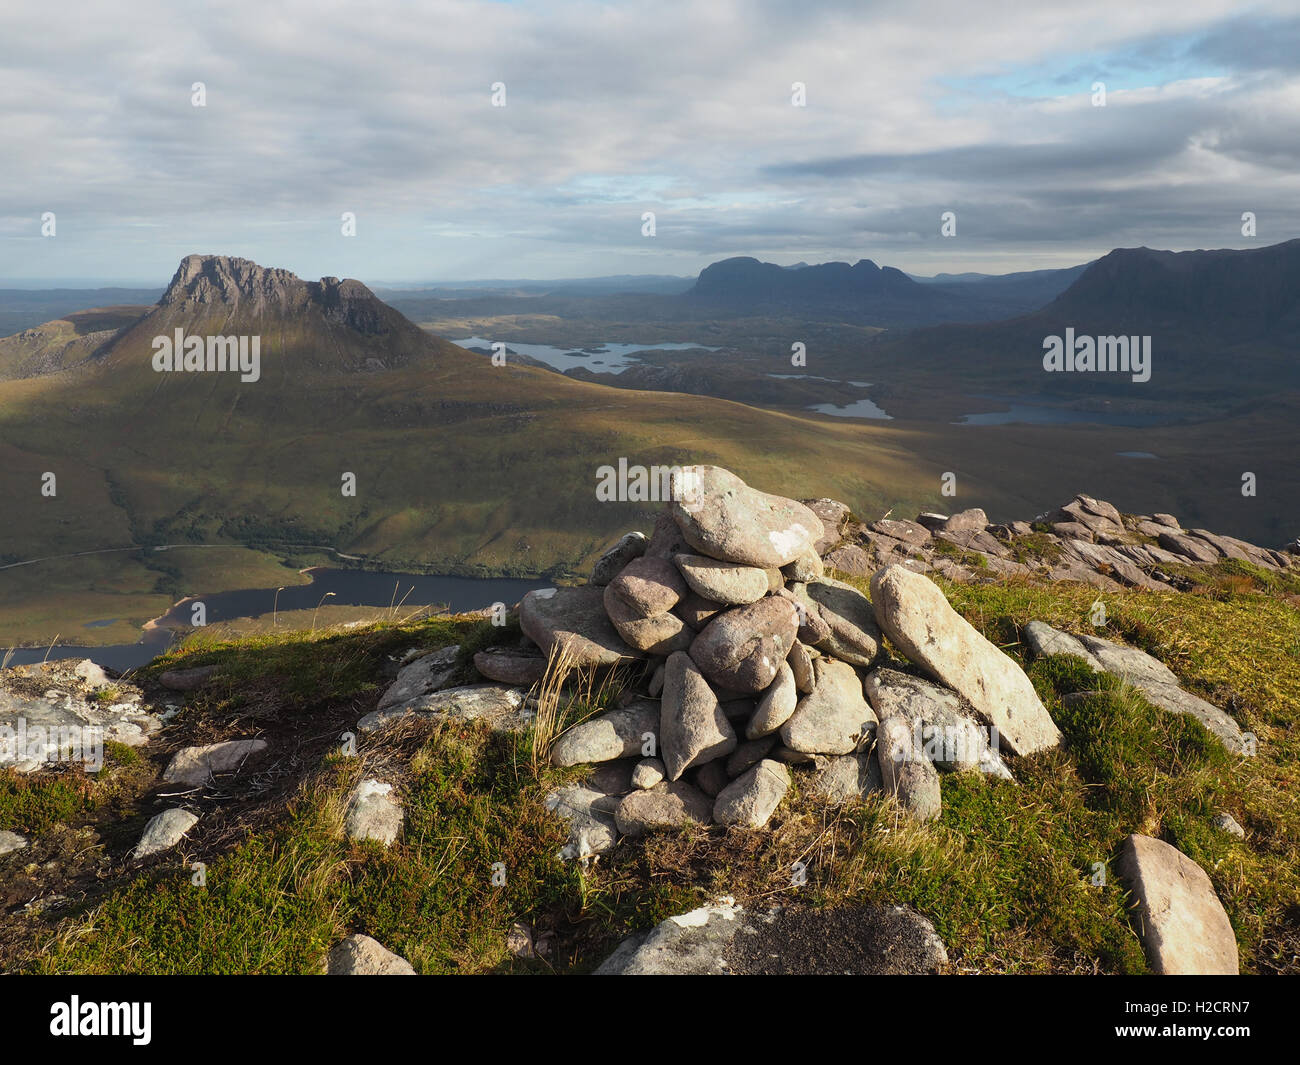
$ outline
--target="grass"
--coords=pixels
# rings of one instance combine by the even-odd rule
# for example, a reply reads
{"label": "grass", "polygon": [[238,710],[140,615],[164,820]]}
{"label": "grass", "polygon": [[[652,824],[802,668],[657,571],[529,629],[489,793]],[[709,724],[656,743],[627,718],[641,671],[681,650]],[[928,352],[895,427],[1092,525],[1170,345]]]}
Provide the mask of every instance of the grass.
{"label": "grass", "polygon": [[[563,728],[609,706],[625,680],[573,672],[558,658],[537,693],[543,711],[530,731],[502,737],[477,726],[402,726],[363,742],[360,759],[341,757],[330,743],[304,762],[290,800],[246,829],[195,837],[193,853],[207,864],[207,888],[195,888],[181,856],[142,873],[127,871],[94,907],[32,930],[11,968],[43,972],[317,972],[328,946],[349,931],[369,933],[425,973],[584,971],[599,963],[621,936],[725,892],[751,908],[795,897],[812,904],[906,903],[932,919],[958,972],[1142,973],[1147,968],[1110,863],[1127,834],[1138,831],[1170,841],[1206,870],[1232,921],[1247,973],[1300,970],[1300,810],[1297,803],[1296,707],[1300,706],[1300,617],[1287,589],[1229,568],[1193,593],[1105,592],[1108,638],[1129,640],[1166,660],[1187,686],[1226,706],[1260,739],[1256,758],[1233,758],[1193,719],[1154,708],[1135,690],[1059,656],[1030,662],[1018,640],[1021,625],[1036,618],[1075,632],[1088,631],[1095,588],[1010,581],[943,586],[952,603],[982,632],[1022,662],[1065,737],[1063,748],[1014,762],[1015,786],[972,774],[942,776],[943,812],[937,823],[918,827],[882,797],[831,809],[795,788],[764,832],[692,828],[626,841],[585,869],[557,859],[568,831],[541,801],[549,790],[582,775],[547,764],[548,747]],[[342,707],[359,716],[383,684],[379,665],[409,647],[460,643],[463,655],[518,635],[465,619],[432,618],[353,630],[263,635],[232,643],[191,642],[148,671],[210,663],[220,666],[210,687],[190,696],[180,721],[256,720],[305,727]],[[364,773],[394,782],[406,808],[406,828],[393,848],[348,842],[340,829],[346,795]],[[77,786],[52,781],[21,800],[0,791],[0,812],[34,831],[59,819],[97,816]],[[547,960],[513,960],[505,949],[505,931],[519,919],[553,944]],[[1228,810],[1248,829],[1247,841],[1234,840],[1212,824],[1219,810]],[[805,863],[807,884],[791,884],[794,863]],[[1243,575],[1261,586],[1237,588]]]}

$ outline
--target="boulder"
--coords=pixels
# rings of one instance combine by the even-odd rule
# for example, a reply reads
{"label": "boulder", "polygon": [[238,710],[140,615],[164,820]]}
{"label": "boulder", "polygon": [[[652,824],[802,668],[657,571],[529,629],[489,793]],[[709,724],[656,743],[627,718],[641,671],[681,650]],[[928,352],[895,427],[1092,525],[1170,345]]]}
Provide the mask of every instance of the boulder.
{"label": "boulder", "polygon": [[756,709],[746,728],[746,738],[753,740],[775,733],[794,713],[798,704],[799,697],[794,674],[787,661],[781,664],[776,677],[758,699]]}
{"label": "boulder", "polygon": [[756,739],[741,741],[726,760],[725,770],[728,777],[734,779],[767,756],[776,743],[776,736],[770,735]]}
{"label": "boulder", "polygon": [[355,840],[374,840],[385,846],[391,845],[399,834],[403,820],[403,811],[401,806],[392,796],[393,785],[371,778],[362,780],[351,793],[345,815],[344,826],[348,838]]}
{"label": "boulder", "polygon": [[613,848],[617,840],[617,828],[613,812],[619,802],[619,798],[588,787],[568,786],[549,793],[544,800],[545,806],[569,825],[568,840],[557,856],[562,860],[577,860],[585,863],[590,857],[604,853]]}
{"label": "boulder", "polygon": [[476,670],[486,679],[499,683],[527,688],[541,681],[546,671],[547,660],[536,647],[491,647],[474,654],[473,659]]}
{"label": "boulder", "polygon": [[581,764],[603,762],[639,756],[647,734],[658,736],[660,727],[660,705],[654,701],[637,699],[625,705],[573,726],[558,737],[552,746],[550,756],[553,764],[561,767]]}
{"label": "boulder", "polygon": [[327,975],[416,975],[414,968],[404,959],[388,950],[372,938],[364,935],[356,934],[347,937],[331,949],[327,962]]}
{"label": "boulder", "polygon": [[395,680],[382,695],[377,705],[378,711],[402,704],[447,687],[456,675],[459,646],[454,644],[418,658],[400,670]]}
{"label": "boulder", "polygon": [[198,816],[189,811],[178,808],[172,808],[154,816],[147,824],[133,855],[138,859],[169,849],[177,844],[199,820]]}
{"label": "boulder", "polygon": [[1013,660],[988,641],[951,607],[940,588],[926,577],[896,565],[878,572],[872,582],[872,600],[880,627],[904,656],[962,696],[986,723],[996,726],[1002,741],[1014,754],[1025,755],[1060,745],[1061,735],[1022,669]]}
{"label": "boulder", "polygon": [[1137,833],[1126,838],[1116,860],[1116,871],[1131,892],[1137,930],[1152,970],[1161,975],[1237,975],[1239,971],[1238,949],[1231,923],[1203,868],[1169,844]]}
{"label": "boulder", "polygon": [[603,594],[603,602],[608,612],[612,600],[618,600],[627,607],[630,614],[642,617],[668,612],[687,592],[687,584],[678,568],[669,560],[653,557],[640,557],[632,561],[610,581]]}
{"label": "boulder", "polygon": [[756,829],[764,826],[781,802],[790,786],[789,770],[781,762],[765,759],[748,769],[719,792],[714,803],[713,820],[722,825],[738,825]]}
{"label": "boulder", "polygon": [[648,790],[665,779],[666,775],[666,768],[661,760],[657,758],[646,758],[636,764],[632,777],[632,786],[638,790]]}
{"label": "boulder", "polygon": [[704,598],[691,590],[673,609],[673,613],[679,617],[693,630],[698,631],[727,607],[723,604]]}
{"label": "boulder", "polygon": [[678,615],[667,611],[650,615],[640,615],[635,608],[616,596],[611,594],[615,586],[611,584],[606,589],[604,606],[611,622],[621,638],[634,650],[654,655],[664,656],[688,648],[696,635]]}
{"label": "boulder", "polygon": [[356,728],[360,732],[371,732],[409,718],[422,718],[437,721],[486,721],[494,731],[508,732],[524,730],[533,718],[533,711],[526,706],[525,693],[517,688],[495,684],[482,684],[457,687],[431,693],[404,704],[373,712],[361,718]]}
{"label": "boulder", "polygon": [[662,782],[645,791],[634,791],[619,802],[615,812],[615,818],[618,829],[624,835],[636,837],[657,829],[675,827],[689,823],[709,824],[712,816],[713,800],[693,785],[681,780]]}
{"label": "boulder", "polygon": [[828,578],[804,584],[806,598],[816,604],[819,615],[829,628],[829,634],[815,645],[821,650],[856,666],[869,667],[879,652],[880,634],[871,603],[861,592],[849,585],[832,579]]}
{"label": "boulder", "polygon": [[[949,533],[972,532],[983,532],[989,524],[987,516],[981,508],[972,508],[953,514],[942,523],[942,531]],[[923,524],[918,518],[918,523]]]}
{"label": "boulder", "polygon": [[856,752],[835,756],[817,756],[814,760],[814,770],[801,786],[814,796],[829,804],[842,804],[882,790],[882,779],[878,761],[873,750]]}
{"label": "boulder", "polygon": [[700,669],[688,654],[677,652],[669,657],[666,666],[660,721],[660,750],[669,780],[675,781],[688,769],[725,756],[735,749],[737,742],[735,731]]}
{"label": "boulder", "polygon": [[758,693],[772,682],[792,647],[798,627],[797,613],[792,602],[782,597],[770,596],[750,605],[733,608],[713,619],[695,638],[690,647],[690,655],[708,679],[721,687],[744,693]]}
{"label": "boulder", "polygon": [[538,589],[528,592],[520,602],[519,615],[521,630],[549,656],[556,646],[566,646],[578,665],[601,666],[632,662],[643,656],[624,642],[610,621],[603,606],[603,589],[595,586]]}
{"label": "boulder", "polygon": [[882,788],[886,795],[894,797],[908,814],[921,821],[937,819],[941,812],[941,790],[938,772],[915,742],[915,733],[909,720],[900,714],[882,719],[877,730],[876,752],[881,774]]}
{"label": "boulder", "polygon": [[268,747],[266,741],[259,739],[244,739],[227,741],[209,745],[184,748],[176,752],[164,773],[164,780],[169,783],[204,785],[210,782],[215,774],[235,772],[242,768],[245,760]]}
{"label": "boulder", "polygon": [[592,586],[605,586],[627,566],[631,561],[644,555],[647,549],[648,541],[645,535],[637,530],[626,534],[602,555],[594,565],[589,582]]}
{"label": "boulder", "polygon": [[778,730],[781,743],[789,749],[807,754],[846,754],[854,751],[862,739],[870,735],[878,719],[863,697],[862,685],[853,667],[846,663],[831,659],[818,659],[815,664],[816,682],[813,692],[799,700],[795,712]]}
{"label": "boulder", "polygon": [[696,466],[673,474],[671,513],[686,541],[700,553],[719,559],[764,568],[786,566],[812,547],[825,532],[823,524],[809,508],[793,500],[752,489],[728,470],[712,466]]}
{"label": "boulder", "polygon": [[689,553],[691,548],[682,535],[681,530],[669,512],[662,512],[657,517],[652,534],[644,552],[647,557],[670,559],[681,553]]}
{"label": "boulder", "polygon": [[689,588],[705,600],[728,605],[745,605],[763,598],[769,592],[769,579],[766,569],[721,561],[703,555],[683,554],[677,556],[674,560]]}
{"label": "boulder", "polygon": [[729,971],[723,955],[742,925],[740,908],[728,899],[683,915],[668,918],[648,933],[631,937],[623,942],[595,971],[594,975],[724,975]]}

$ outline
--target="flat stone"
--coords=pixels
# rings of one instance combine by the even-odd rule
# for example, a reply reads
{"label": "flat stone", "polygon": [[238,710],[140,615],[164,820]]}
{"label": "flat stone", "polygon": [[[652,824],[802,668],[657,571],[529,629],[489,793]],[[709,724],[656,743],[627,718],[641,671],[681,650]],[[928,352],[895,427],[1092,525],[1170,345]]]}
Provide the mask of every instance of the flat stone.
{"label": "flat stone", "polygon": [[634,936],[623,942],[595,971],[594,975],[726,975],[728,967],[722,956],[742,925],[740,908],[728,899],[680,916],[670,917],[647,934]]}
{"label": "flat stone", "polygon": [[943,531],[950,533],[963,532],[979,532],[985,530],[989,524],[987,516],[981,508],[971,508],[954,514],[946,519],[942,527]]}
{"label": "flat stone", "polygon": [[393,785],[371,778],[360,781],[350,796],[344,824],[346,835],[352,840],[374,840],[386,846],[391,845],[399,834],[403,820],[402,806],[392,797]]}
{"label": "flat stone", "polygon": [[725,825],[739,825],[754,829],[763,828],[785,796],[790,786],[790,774],[785,765],[776,761],[764,759],[747,770],[719,792],[714,803],[713,817],[715,822]]}
{"label": "flat stone", "polygon": [[549,588],[530,591],[521,600],[519,614],[521,630],[548,656],[556,646],[566,647],[578,666],[600,666],[630,663],[643,656],[623,641],[606,614],[603,603],[603,588],[584,586],[573,588]]}
{"label": "flat stone", "polygon": [[210,745],[190,747],[177,751],[164,773],[164,780],[170,783],[201,785],[209,783],[215,774],[235,772],[242,767],[246,759],[267,748],[267,742],[261,739],[244,739],[227,741]]}
{"label": "flat stone", "polygon": [[1147,836],[1134,834],[1126,838],[1116,860],[1116,870],[1132,894],[1137,930],[1151,968],[1160,975],[1237,975],[1239,971],[1238,949],[1230,921],[1203,868],[1169,844]]}
{"label": "flat stone", "polygon": [[135,858],[142,858],[169,849],[177,844],[199,820],[198,816],[189,811],[178,808],[172,808],[154,816],[147,824],[134,854]]}
{"label": "flat stone", "polygon": [[883,790],[880,768],[873,749],[835,756],[818,756],[813,759],[814,770],[802,785],[810,794],[830,804],[840,804],[852,801]]}
{"label": "flat stone", "polygon": [[637,530],[626,534],[622,537],[598,559],[593,568],[589,582],[592,586],[605,586],[627,566],[631,561],[644,555],[649,541],[645,535]]}
{"label": "flat stone", "polygon": [[907,658],[949,688],[963,696],[983,722],[996,726],[1003,744],[1015,754],[1024,755],[1060,745],[1062,736],[1020,666],[986,639],[952,608],[940,589],[926,577],[892,565],[878,573],[872,582],[872,599],[881,629]]}
{"label": "flat stone", "polygon": [[613,812],[620,800],[601,791],[581,786],[568,786],[549,793],[544,800],[545,806],[569,825],[568,840],[557,856],[562,860],[576,860],[584,863],[591,857],[612,850],[617,840],[617,828]]}
{"label": "flat stone", "polygon": [[603,594],[603,602],[608,612],[612,599],[621,601],[634,616],[644,617],[669,611],[687,592],[687,584],[678,568],[672,561],[654,557],[641,557],[633,560],[610,581]]}
{"label": "flat stone", "polygon": [[534,647],[525,648],[515,647],[491,647],[475,653],[473,660],[476,670],[487,680],[514,686],[529,687],[541,681],[547,668],[547,659]]}
{"label": "flat stone", "polygon": [[816,663],[816,683],[813,693],[800,699],[793,715],[777,730],[782,746],[808,754],[846,754],[855,750],[860,740],[870,735],[878,719],[863,696],[862,684],[851,665],[832,659],[818,659]]}
{"label": "flat stone", "polygon": [[812,547],[826,530],[814,512],[799,502],[752,489],[731,472],[717,466],[697,466],[673,474],[671,513],[686,541],[700,553],[719,559],[764,568],[785,566]]}
{"label": "flat stone", "polygon": [[639,756],[648,735],[659,737],[661,705],[653,701],[640,699],[573,726],[560,735],[552,746],[550,756],[553,764],[561,767],[589,763],[597,763]]}
{"label": "flat stone", "polygon": [[190,691],[198,688],[210,678],[217,670],[216,664],[185,669],[164,671],[159,677],[159,682],[165,687],[175,691]]}
{"label": "flat stone", "polygon": [[448,687],[457,673],[457,660],[460,648],[456,645],[447,647],[418,658],[400,670],[395,680],[384,693],[377,704],[377,710],[384,710],[416,699],[422,696]]}
{"label": "flat stone", "polygon": [[615,818],[618,829],[624,835],[636,837],[657,829],[676,827],[687,823],[710,824],[714,801],[693,785],[681,780],[663,782],[646,791],[634,791],[620,801],[615,812]]}
{"label": "flat stone", "polygon": [[525,693],[518,688],[494,684],[482,684],[457,687],[431,693],[406,704],[375,711],[362,717],[357,726],[359,732],[371,732],[405,719],[420,718],[438,721],[486,721],[494,731],[523,731],[535,714],[525,706]]}
{"label": "flat stone", "polygon": [[666,664],[664,689],[661,701],[660,734],[660,750],[669,780],[677,781],[686,770],[732,753],[737,744],[736,734],[702,672],[689,655],[679,652],[670,656]]}
{"label": "flat stone", "polygon": [[787,661],[782,663],[774,680],[760,695],[755,712],[748,724],[746,731],[747,738],[753,740],[775,733],[794,713],[798,704],[799,697],[794,674]]}
{"label": "flat stone", "polygon": [[1159,533],[1158,541],[1163,548],[1196,562],[1213,563],[1220,557],[1219,553],[1210,545],[1204,541],[1194,537],[1171,531]]}
{"label": "flat stone", "polygon": [[769,593],[769,581],[767,571],[761,568],[726,562],[700,555],[682,554],[673,559],[690,589],[706,600],[727,605],[744,605],[757,601]]}
{"label": "flat stone", "polygon": [[879,652],[880,634],[871,603],[862,593],[848,584],[828,578],[803,585],[807,598],[817,605],[819,614],[829,627],[829,634],[817,643],[818,649],[857,666],[869,667]]}
{"label": "flat stone", "polygon": [[715,618],[695,638],[690,647],[690,655],[708,679],[719,686],[743,693],[758,693],[772,682],[792,647],[798,627],[797,613],[793,603],[783,597],[771,596],[750,605],[733,608]]}
{"label": "flat stone", "polygon": [[387,950],[373,938],[355,933],[334,946],[329,953],[327,964],[327,975],[416,975],[414,968],[405,959]]}

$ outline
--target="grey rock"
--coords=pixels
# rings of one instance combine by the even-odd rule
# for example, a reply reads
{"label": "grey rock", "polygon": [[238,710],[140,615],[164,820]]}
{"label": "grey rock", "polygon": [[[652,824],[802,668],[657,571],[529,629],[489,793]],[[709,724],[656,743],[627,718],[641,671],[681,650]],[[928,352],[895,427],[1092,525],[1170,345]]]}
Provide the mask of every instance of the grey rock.
{"label": "grey rock", "polygon": [[798,704],[799,694],[796,686],[794,674],[787,661],[782,663],[774,680],[759,696],[756,709],[747,726],[746,737],[752,740],[774,733],[793,715]]}
{"label": "grey rock", "polygon": [[355,840],[375,840],[386,846],[391,845],[401,830],[403,819],[402,807],[392,796],[393,785],[372,778],[361,781],[350,795],[344,823],[345,831],[349,838]]}
{"label": "grey rock", "polygon": [[332,948],[327,959],[327,975],[416,975],[414,968],[404,959],[388,950],[372,938],[364,935],[356,934],[347,937]]}
{"label": "grey rock", "polygon": [[631,561],[644,555],[649,542],[644,534],[636,530],[626,534],[600,557],[594,565],[589,583],[594,586],[605,586],[627,566]]}
{"label": "grey rock", "polygon": [[813,666],[813,659],[808,650],[800,641],[796,639],[787,658],[787,664],[792,671],[797,691],[803,694],[811,693],[815,685],[815,676]]}
{"label": "grey rock", "polygon": [[1238,948],[1230,922],[1207,874],[1199,865],[1170,845],[1150,837],[1135,834],[1125,838],[1116,861],[1116,871],[1132,894],[1136,927],[1151,968],[1160,975],[1237,975],[1239,971]]}
{"label": "grey rock", "polygon": [[647,934],[629,937],[595,971],[594,975],[726,975],[729,968],[723,956],[742,925],[741,909],[730,900],[723,901],[664,921]]}
{"label": "grey rock", "polygon": [[803,785],[814,796],[830,804],[840,804],[858,799],[883,790],[880,768],[873,749],[841,755],[825,757],[816,756],[813,763],[814,769]]}
{"label": "grey rock", "polygon": [[872,600],[881,629],[907,658],[948,687],[962,695],[982,720],[997,727],[1002,742],[1015,754],[1024,755],[1059,745],[1062,736],[1020,666],[986,639],[950,606],[939,587],[926,577],[895,565],[878,572],[872,582]]}
{"label": "grey rock", "polygon": [[797,559],[782,567],[780,572],[786,579],[801,582],[807,582],[823,578],[825,571],[825,566],[819,554],[814,549],[809,549]]}
{"label": "grey rock", "polygon": [[1244,839],[1246,834],[1244,829],[1236,819],[1229,813],[1225,811],[1221,811],[1215,816],[1214,823],[1216,827],[1238,839]]}
{"label": "grey rock", "polygon": [[1101,672],[1105,669],[1078,638],[1058,630],[1040,621],[1031,621],[1024,626],[1024,636],[1035,655],[1069,655],[1084,659],[1096,671]]}
{"label": "grey rock", "polygon": [[715,800],[713,814],[715,822],[725,825],[740,825],[753,829],[761,828],[767,823],[789,789],[790,777],[788,769],[780,762],[764,759],[747,770],[719,792]]}
{"label": "grey rock", "polygon": [[726,605],[745,605],[763,598],[769,592],[769,580],[767,572],[761,568],[723,561],[701,555],[683,554],[677,556],[674,560],[689,588],[705,600]]}
{"label": "grey rock", "polygon": [[693,782],[700,791],[711,798],[715,798],[730,782],[723,760],[714,760],[699,766],[693,770],[692,775]]}
{"label": "grey rock", "polygon": [[674,502],[670,510],[686,541],[700,553],[726,561],[766,568],[787,565],[810,548],[825,532],[822,522],[810,509],[793,500],[752,489],[728,470],[712,466],[697,466],[672,476]]}
{"label": "grey rock", "polygon": [[603,602],[608,612],[612,600],[620,601],[632,616],[644,617],[667,612],[687,593],[687,584],[677,566],[668,560],[654,557],[640,557],[632,561],[610,581],[603,594]]}
{"label": "grey rock", "polygon": [[585,586],[574,588],[549,588],[530,591],[521,600],[519,614],[521,630],[548,656],[557,645],[567,647],[578,665],[613,665],[631,662],[643,656],[623,641],[606,614],[603,603],[603,588]]}
{"label": "grey rock", "polygon": [[666,666],[664,689],[661,704],[660,733],[660,751],[670,780],[675,781],[688,769],[727,755],[737,746],[736,734],[702,672],[689,655],[679,652],[669,657]]}
{"label": "grey rock", "polygon": [[877,721],[876,715],[863,697],[862,683],[850,664],[831,659],[818,659],[816,663],[816,684],[813,692],[799,700],[794,714],[777,731],[783,746],[807,754],[846,754],[855,750],[861,740],[869,736]]}
{"label": "grey rock", "polygon": [[680,780],[663,782],[646,791],[634,791],[620,801],[615,811],[615,819],[619,832],[634,838],[656,829],[674,827],[693,822],[706,825],[711,821],[713,800],[690,783]]}
{"label": "grey rock", "polygon": [[767,756],[775,745],[777,737],[772,735],[746,740],[739,743],[736,749],[727,757],[725,770],[728,778],[735,778]]}
{"label": "grey rock", "polygon": [[967,532],[983,532],[989,524],[988,518],[983,510],[979,508],[971,508],[954,514],[945,520],[942,526],[943,531],[948,533]]}
{"label": "grey rock", "polygon": [[28,840],[20,834],[7,830],[0,830],[0,856],[28,847]]}
{"label": "grey rock", "polygon": [[534,647],[491,647],[474,654],[473,661],[476,669],[486,679],[499,683],[527,688],[541,681],[547,668],[547,659]]}
{"label": "grey rock", "polygon": [[189,811],[177,807],[162,812],[150,819],[134,852],[135,858],[142,858],[169,849],[177,844],[199,820],[198,816]]}
{"label": "grey rock", "polygon": [[878,654],[880,646],[880,632],[871,603],[862,593],[848,584],[827,578],[804,585],[807,598],[817,605],[820,616],[828,625],[829,634],[815,645],[822,650],[854,665],[869,667]]}
{"label": "grey rock", "polygon": [[457,672],[456,662],[460,648],[456,644],[422,656],[400,670],[395,680],[384,693],[377,704],[377,709],[382,710],[417,699],[422,696],[445,688],[451,683]]}
{"label": "grey rock", "polygon": [[736,607],[716,617],[696,636],[690,647],[690,655],[708,679],[719,686],[746,693],[759,693],[772,682],[792,647],[798,626],[796,609],[788,599],[772,596],[747,606]]}
{"label": "grey rock", "polygon": [[606,587],[605,609],[615,629],[628,646],[639,652],[655,655],[666,655],[688,648],[695,635],[679,616],[670,612],[665,612],[642,616],[636,609],[612,594],[615,585]]}
{"label": "grey rock", "polygon": [[652,700],[636,700],[630,703],[576,725],[564,732],[552,745],[550,757],[555,766],[567,766],[608,761],[639,756],[648,733],[658,737],[660,729],[660,705]]}
{"label": "grey rock", "polygon": [[261,739],[244,739],[227,741],[210,745],[190,747],[177,751],[164,773],[164,780],[170,783],[201,785],[209,783],[215,774],[237,772],[248,758],[267,748],[267,742]]}
{"label": "grey rock", "polygon": [[666,771],[663,761],[657,758],[647,758],[637,763],[632,776],[632,786],[638,790],[648,790],[665,779]]}
{"label": "grey rock", "polygon": [[876,751],[881,773],[882,787],[886,795],[894,797],[908,814],[921,821],[937,819],[941,812],[941,791],[938,773],[934,766],[916,746],[912,727],[905,717],[897,715],[882,720],[877,731]]}
{"label": "grey rock", "polygon": [[371,732],[405,719],[420,718],[441,721],[486,721],[494,731],[522,731],[534,717],[533,711],[525,706],[525,693],[518,688],[494,684],[461,686],[431,693],[406,704],[372,712],[362,717],[357,726],[359,732]]}
{"label": "grey rock", "polygon": [[569,825],[568,840],[557,856],[562,860],[576,860],[584,863],[592,856],[602,854],[613,848],[617,840],[617,828],[613,812],[620,800],[601,791],[581,786],[567,786],[549,793],[544,800],[545,806]]}

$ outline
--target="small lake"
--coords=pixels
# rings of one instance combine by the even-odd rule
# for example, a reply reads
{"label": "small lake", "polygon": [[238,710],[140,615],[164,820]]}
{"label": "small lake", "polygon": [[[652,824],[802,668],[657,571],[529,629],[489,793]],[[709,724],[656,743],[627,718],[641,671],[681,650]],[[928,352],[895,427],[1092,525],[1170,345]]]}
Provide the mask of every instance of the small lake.
{"label": "small lake", "polygon": [[[455,577],[318,568],[311,570],[312,584],[284,587],[278,594],[275,588],[232,591],[196,597],[204,603],[208,623],[260,616],[279,611],[313,609],[330,592],[325,604],[384,608],[402,602],[401,615],[431,604],[445,604],[453,613],[479,609],[500,601],[512,606],[530,589],[552,586],[548,581],[533,580]],[[98,664],[120,672],[146,664],[167,649],[173,637],[168,625],[189,624],[191,602],[172,607],[159,622],[159,627],[147,630],[138,643],[100,647],[54,646],[47,659],[89,658]],[[46,648],[19,648],[10,659],[10,666],[47,660]],[[106,624],[102,621],[82,623],[89,627]]]}
{"label": "small lake", "polygon": [[811,411],[835,416],[881,420],[892,420],[892,416],[889,415],[873,401],[867,397],[845,405],[839,405],[827,403],[819,404],[806,408]]}
{"label": "small lake", "polygon": [[[507,349],[535,359],[561,371],[584,366],[595,372],[619,373],[631,366],[637,365],[639,360],[629,358],[633,353],[647,351],[700,350],[713,352],[721,349],[690,343],[631,344],[607,343],[580,348],[565,348],[548,345],[505,341]],[[494,340],[473,336],[452,342],[464,348],[482,348],[491,350]]]}
{"label": "small lake", "polygon": [[1140,459],[1151,459],[1149,460],[1159,459],[1158,455],[1150,452],[1142,451],[1122,451],[1114,453],[1118,456],[1122,457]]}

